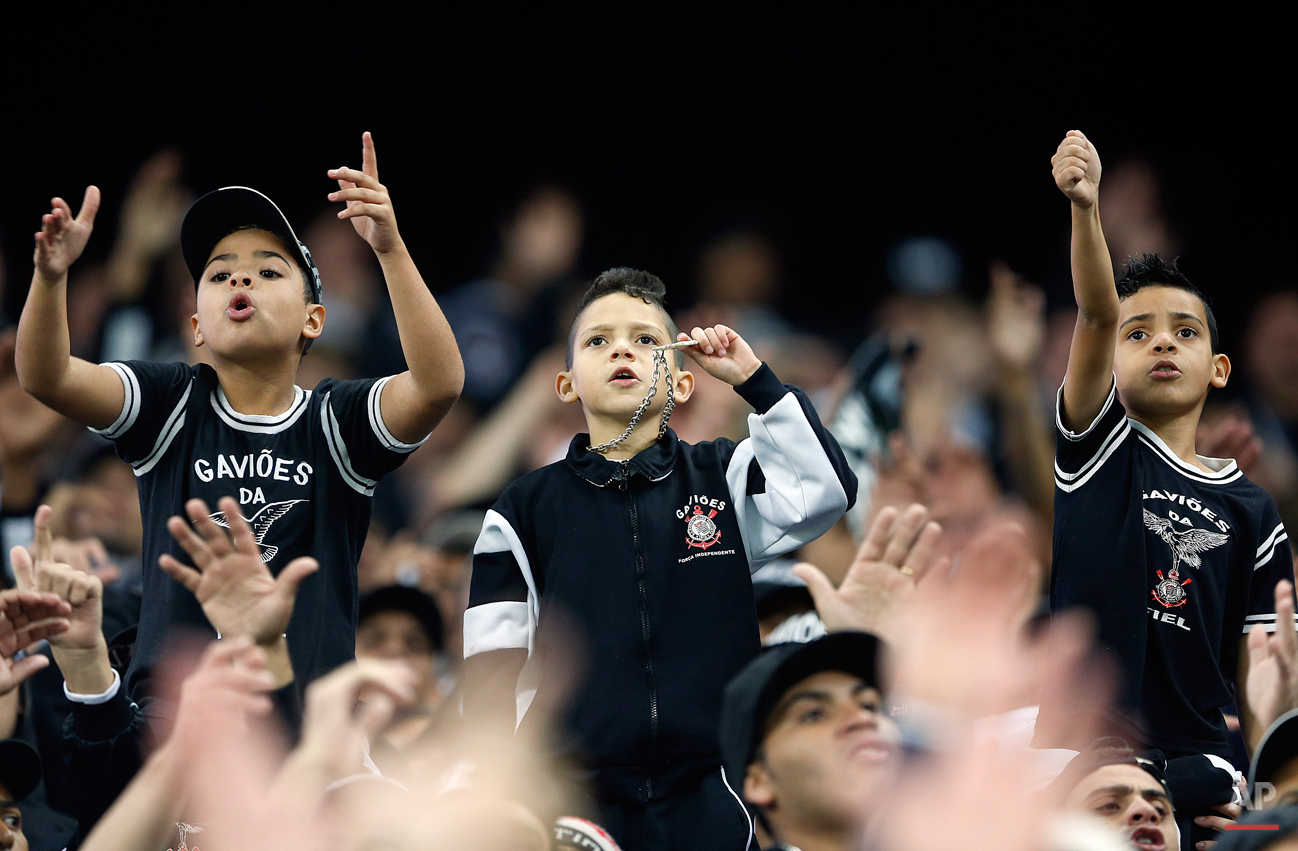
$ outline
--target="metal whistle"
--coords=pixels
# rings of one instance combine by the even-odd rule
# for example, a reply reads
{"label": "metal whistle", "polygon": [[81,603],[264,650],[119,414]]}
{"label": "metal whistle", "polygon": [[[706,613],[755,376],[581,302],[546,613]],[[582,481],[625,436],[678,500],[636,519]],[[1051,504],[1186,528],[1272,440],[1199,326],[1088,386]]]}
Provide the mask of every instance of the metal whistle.
{"label": "metal whistle", "polygon": [[680,341],[665,345],[652,347],[654,352],[678,349],[693,346],[699,345],[698,340],[689,340],[685,341]]}

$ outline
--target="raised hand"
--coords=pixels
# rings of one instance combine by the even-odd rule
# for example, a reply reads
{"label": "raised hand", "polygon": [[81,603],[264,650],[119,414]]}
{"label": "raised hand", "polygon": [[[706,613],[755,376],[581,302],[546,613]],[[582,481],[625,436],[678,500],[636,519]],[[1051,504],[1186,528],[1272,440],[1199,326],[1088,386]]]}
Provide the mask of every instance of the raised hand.
{"label": "raised hand", "polygon": [[38,641],[54,637],[67,630],[68,605],[54,595],[13,589],[0,592],[0,695],[6,694],[29,677],[49,664],[49,658],[41,654],[34,654],[16,662],[12,660],[18,651]]}
{"label": "raised hand", "polygon": [[207,647],[193,672],[182,683],[176,709],[175,726],[167,745],[177,746],[191,753],[210,744],[218,732],[245,731],[249,718],[267,715],[273,706],[266,693],[274,686],[273,677],[267,672],[265,654],[245,636],[226,641],[214,642]]}
{"label": "raised hand", "polygon": [[341,777],[361,770],[366,744],[389,723],[397,706],[409,706],[415,699],[413,672],[402,663],[388,660],[362,659],[354,661],[313,682],[306,690],[304,719],[299,746],[290,758],[294,774],[309,769],[320,776],[320,788]]}
{"label": "raised hand", "polygon": [[1080,131],[1072,130],[1067,133],[1051,160],[1054,178],[1057,186],[1075,205],[1085,208],[1093,206],[1098,196],[1098,188],[1101,177],[1101,162],[1096,148]]}
{"label": "raised hand", "polygon": [[1248,667],[1246,682],[1246,696],[1248,708],[1256,721],[1259,737],[1281,714],[1298,707],[1298,633],[1295,629],[1294,585],[1287,581],[1279,581],[1275,587],[1276,632],[1268,634],[1260,624],[1253,627],[1247,637]]}
{"label": "raised hand", "polygon": [[678,335],[677,341],[697,340],[700,345],[684,348],[684,352],[711,375],[734,386],[741,384],[749,378],[761,367],[761,363],[750,347],[737,332],[725,325],[716,325],[708,328],[695,327],[689,334],[682,332]]}
{"label": "raised hand", "polygon": [[1213,423],[1205,423],[1201,420],[1196,433],[1196,451],[1203,456],[1235,459],[1238,466],[1251,480],[1256,478],[1262,459],[1263,446],[1246,414],[1232,413]]}
{"label": "raised hand", "polygon": [[94,185],[87,187],[80,211],[74,218],[67,202],[58,197],[52,198],[52,210],[43,216],[41,230],[35,236],[34,262],[38,276],[48,282],[60,280],[66,273],[71,264],[79,258],[89,239],[100,203],[100,192]]}
{"label": "raised hand", "polygon": [[105,644],[102,632],[103,585],[99,578],[55,560],[53,539],[51,531],[51,509],[43,504],[38,508],[34,520],[34,551],[31,555],[22,547],[15,547],[11,554],[11,564],[20,589],[53,595],[68,605],[68,630],[48,638],[54,649],[77,651],[95,651]]}
{"label": "raised hand", "polygon": [[942,532],[938,524],[929,520],[929,512],[923,505],[911,504],[903,513],[890,506],[882,509],[876,517],[842,583],[836,588],[818,567],[805,563],[795,566],[794,573],[807,584],[817,610],[828,631],[857,630],[872,632],[889,639],[895,639],[906,606],[918,582],[935,564],[936,545]]}
{"label": "raised hand", "polygon": [[350,219],[358,234],[379,254],[386,254],[401,245],[392,203],[386,188],[379,182],[375,150],[372,136],[368,131],[363,134],[362,170],[358,171],[347,167],[328,170],[328,177],[338,180],[339,190],[328,194],[329,201],[346,201],[346,208],[338,213],[339,219]]}
{"label": "raised hand", "polygon": [[233,498],[223,497],[218,504],[230,525],[230,535],[211,518],[208,506],[200,499],[190,499],[185,507],[193,528],[177,515],[168,519],[167,528],[190,556],[196,566],[188,567],[166,553],[159,558],[160,567],[195,595],[209,621],[222,637],[250,636],[258,645],[274,644],[285,632],[292,614],[297,590],[301,582],[319,568],[314,558],[302,557],[290,562],[277,577],[273,577],[262,560],[248,524],[242,517],[238,503]]}
{"label": "raised hand", "polygon": [[989,338],[996,357],[1004,366],[1017,371],[1026,371],[1035,366],[1044,345],[1046,332],[1045,296],[1042,290],[1028,283],[1001,261],[994,261],[990,269],[991,288],[987,304],[987,319]]}

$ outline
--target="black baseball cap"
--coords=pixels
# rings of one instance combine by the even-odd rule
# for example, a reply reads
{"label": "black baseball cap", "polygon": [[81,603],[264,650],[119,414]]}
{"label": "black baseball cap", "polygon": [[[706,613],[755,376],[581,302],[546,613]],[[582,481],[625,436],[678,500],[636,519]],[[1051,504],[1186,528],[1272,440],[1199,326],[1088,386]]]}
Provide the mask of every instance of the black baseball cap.
{"label": "black baseball cap", "polygon": [[1255,753],[1249,770],[1248,781],[1250,789],[1256,797],[1256,784],[1260,782],[1270,782],[1284,765],[1298,757],[1298,710],[1291,710],[1278,718],[1266,731]]}
{"label": "black baseball cap", "polygon": [[1160,750],[1134,750],[1126,740],[1116,736],[1108,736],[1097,739],[1071,760],[1047,788],[1065,795],[1072,791],[1086,776],[1107,765],[1132,765],[1143,770],[1156,780],[1171,799],[1171,793],[1166,778],[1167,760]]}
{"label": "black baseball cap", "polygon": [[375,613],[392,610],[403,611],[411,615],[420,623],[435,651],[441,651],[445,645],[444,629],[441,614],[433,598],[419,589],[401,585],[389,585],[374,590],[364,595],[359,602],[358,623],[362,622]]}
{"label": "black baseball cap", "polygon": [[874,635],[862,632],[836,632],[806,643],[775,644],[753,660],[730,681],[724,692],[720,728],[720,744],[727,777],[732,784],[741,784],[757,750],[769,715],[787,691],[802,680],[825,671],[839,671],[858,677],[872,687],[880,687],[879,655],[882,642]]}
{"label": "black baseball cap", "polygon": [[228,235],[240,229],[255,228],[267,231],[279,237],[291,251],[295,252],[302,268],[306,270],[315,303],[322,303],[322,285],[320,276],[308,249],[297,237],[283,212],[268,196],[252,188],[241,186],[227,186],[208,193],[195,201],[185,216],[181,230],[181,244],[183,256],[197,287],[213,247]]}
{"label": "black baseball cap", "polygon": [[25,742],[17,739],[0,739],[0,785],[4,786],[15,802],[20,801],[32,792],[38,784],[42,775],[42,764],[37,751]]}

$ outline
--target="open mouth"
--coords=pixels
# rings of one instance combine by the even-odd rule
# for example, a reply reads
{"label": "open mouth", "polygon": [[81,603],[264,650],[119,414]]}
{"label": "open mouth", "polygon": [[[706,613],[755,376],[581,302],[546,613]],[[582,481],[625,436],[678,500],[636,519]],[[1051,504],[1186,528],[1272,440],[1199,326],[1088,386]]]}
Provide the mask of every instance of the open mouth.
{"label": "open mouth", "polygon": [[1149,849],[1149,851],[1164,851],[1165,843],[1163,835],[1158,829],[1151,827],[1139,827],[1131,833],[1129,840],[1133,847],[1140,849]]}
{"label": "open mouth", "polygon": [[1169,360],[1159,360],[1150,371],[1149,375],[1156,380],[1169,380],[1181,377],[1181,372],[1175,363]]}
{"label": "open mouth", "polygon": [[848,758],[855,761],[870,762],[884,762],[893,758],[897,752],[897,748],[893,743],[877,737],[870,736],[855,743],[848,750]]}
{"label": "open mouth", "polygon": [[629,387],[639,382],[638,377],[634,371],[627,367],[622,367],[615,371],[609,382],[621,387]]}
{"label": "open mouth", "polygon": [[234,294],[231,298],[228,305],[226,313],[229,318],[235,321],[243,321],[248,319],[255,313],[256,309],[249,294],[244,292],[240,292]]}

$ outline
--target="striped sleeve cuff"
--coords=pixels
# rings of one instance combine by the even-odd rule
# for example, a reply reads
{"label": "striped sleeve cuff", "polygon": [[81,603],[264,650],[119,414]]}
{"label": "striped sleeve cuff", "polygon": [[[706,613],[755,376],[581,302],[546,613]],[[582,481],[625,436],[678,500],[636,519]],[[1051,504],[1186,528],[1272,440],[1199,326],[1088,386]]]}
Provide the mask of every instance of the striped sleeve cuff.
{"label": "striped sleeve cuff", "polygon": [[[1261,626],[1266,633],[1275,633],[1277,624],[1277,615],[1273,613],[1266,614],[1250,615],[1246,617],[1243,629],[1243,634],[1248,634],[1254,626]],[[1294,628],[1298,630],[1298,614],[1293,617]]]}
{"label": "striped sleeve cuff", "polygon": [[133,371],[125,364],[113,362],[99,364],[117,373],[123,385],[124,395],[123,407],[117,419],[105,429],[89,428],[90,431],[112,440],[122,437],[135,423],[141,409],[141,393],[138,380]]}
{"label": "striped sleeve cuff", "polygon": [[400,441],[391,433],[383,419],[381,404],[382,393],[386,385],[394,376],[387,376],[375,382],[369,392],[367,405],[370,424],[373,431],[377,438],[384,447],[390,451],[405,454],[413,451],[426,442],[431,433],[415,443],[405,443]]}

